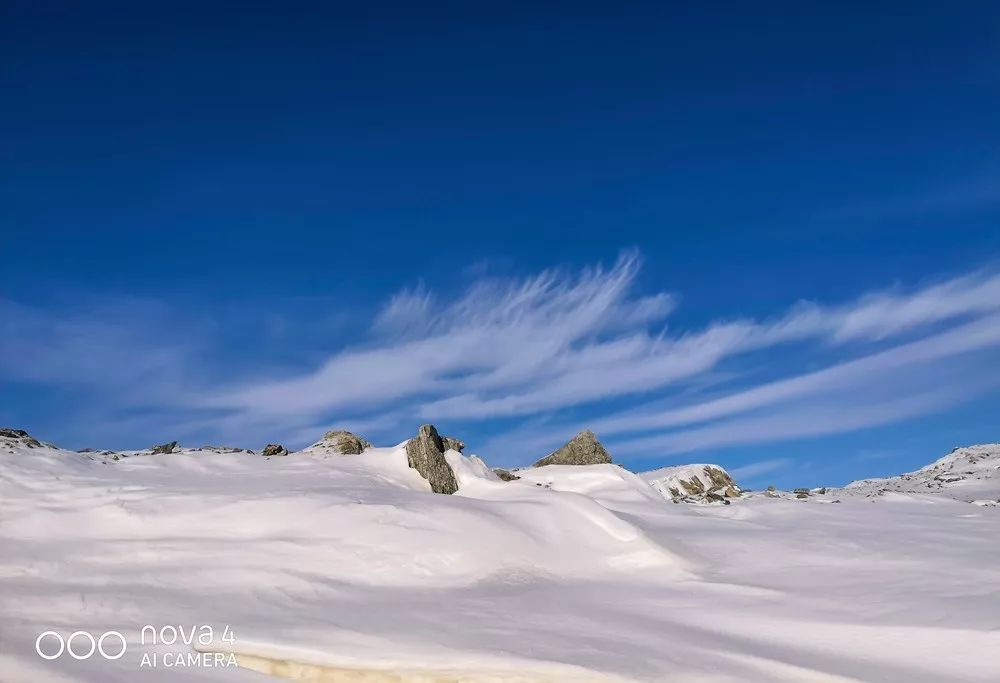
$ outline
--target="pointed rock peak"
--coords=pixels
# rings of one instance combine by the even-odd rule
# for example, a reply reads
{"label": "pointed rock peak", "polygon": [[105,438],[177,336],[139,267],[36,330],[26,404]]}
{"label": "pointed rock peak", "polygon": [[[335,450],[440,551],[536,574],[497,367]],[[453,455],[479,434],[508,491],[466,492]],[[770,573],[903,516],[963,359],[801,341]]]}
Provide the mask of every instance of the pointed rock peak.
{"label": "pointed rock peak", "polygon": [[433,425],[427,424],[420,427],[416,437],[406,442],[406,449],[408,465],[415,470],[430,483],[431,490],[436,493],[452,494],[458,490],[458,484],[453,472],[445,457],[444,453],[447,449],[444,442]]}
{"label": "pointed rock peak", "polygon": [[339,454],[360,454],[366,449],[372,447],[372,444],[364,438],[345,430],[331,430],[324,435],[320,442]]}
{"label": "pointed rock peak", "polygon": [[611,456],[601,443],[595,433],[589,430],[583,430],[563,446],[535,463],[533,467],[540,467],[553,464],[566,465],[578,465],[605,464],[613,462]]}

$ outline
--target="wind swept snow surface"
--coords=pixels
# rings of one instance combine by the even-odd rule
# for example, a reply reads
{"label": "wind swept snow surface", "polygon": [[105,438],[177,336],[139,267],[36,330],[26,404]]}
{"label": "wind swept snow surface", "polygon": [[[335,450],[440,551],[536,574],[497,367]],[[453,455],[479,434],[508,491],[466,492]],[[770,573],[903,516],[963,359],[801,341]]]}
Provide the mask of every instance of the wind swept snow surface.
{"label": "wind swept snow surface", "polygon": [[[942,497],[933,505],[902,504],[889,496],[846,496],[838,506],[752,496],[728,506],[691,506],[667,502],[641,478],[614,465],[550,466],[516,472],[522,479],[502,483],[482,462],[450,450],[446,455],[460,485],[457,495],[432,494],[425,479],[407,466],[405,448],[369,448],[359,455],[333,455],[314,449],[281,457],[182,449],[169,454],[88,455],[10,441],[0,444],[0,678],[3,682],[266,681],[266,674],[311,681],[922,681],[1000,681],[1000,510]],[[129,646],[121,658],[39,658],[35,639],[47,630],[66,638],[78,630],[97,636],[112,630],[124,634]],[[212,643],[142,643],[144,627],[213,627]],[[178,656],[202,652],[236,653],[237,666],[176,665]]]}

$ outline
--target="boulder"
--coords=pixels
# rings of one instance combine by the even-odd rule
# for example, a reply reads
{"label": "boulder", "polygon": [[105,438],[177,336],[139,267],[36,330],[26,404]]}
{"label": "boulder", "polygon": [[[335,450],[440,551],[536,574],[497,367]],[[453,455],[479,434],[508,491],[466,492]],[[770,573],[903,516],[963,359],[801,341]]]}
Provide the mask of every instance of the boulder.
{"label": "boulder", "polygon": [[458,485],[453,472],[444,455],[446,448],[442,439],[433,425],[426,424],[420,427],[417,436],[406,442],[406,449],[408,465],[419,473],[430,483],[432,491],[436,493],[451,494],[458,490]]}
{"label": "boulder", "polygon": [[502,468],[494,468],[493,471],[502,481],[510,481],[519,480],[521,477],[509,471]]}
{"label": "boulder", "polygon": [[578,465],[607,464],[612,462],[611,456],[600,442],[595,434],[589,430],[584,430],[560,448],[536,462],[533,466],[538,467],[555,464],[564,465]]}
{"label": "boulder", "polygon": [[261,455],[266,457],[275,456],[286,456],[290,453],[282,444],[268,444],[261,450]]}
{"label": "boulder", "polygon": [[177,441],[173,441],[168,443],[157,445],[152,446],[150,450],[154,454],[166,454],[171,453],[175,450],[177,445]]}
{"label": "boulder", "polygon": [[323,436],[321,443],[339,454],[348,455],[361,454],[365,449],[373,447],[371,443],[365,439],[348,431],[342,430],[331,430]]}

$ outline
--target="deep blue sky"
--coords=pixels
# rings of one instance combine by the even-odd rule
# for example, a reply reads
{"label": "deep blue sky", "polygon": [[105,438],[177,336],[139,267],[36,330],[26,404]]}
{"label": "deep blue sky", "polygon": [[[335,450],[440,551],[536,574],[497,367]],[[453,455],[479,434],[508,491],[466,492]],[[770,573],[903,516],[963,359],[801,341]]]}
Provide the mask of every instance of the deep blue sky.
{"label": "deep blue sky", "polygon": [[[989,329],[994,309],[982,303],[844,343],[837,332],[742,350],[683,378],[513,411],[434,411],[446,397],[515,398],[559,382],[545,373],[577,361],[586,382],[590,361],[565,357],[585,346],[642,335],[677,340],[739,318],[765,324],[788,315],[802,299],[837,311],[888,290],[893,311],[935,284],[970,276],[931,298],[930,310],[991,295],[1000,244],[1000,10],[995,3],[834,3],[434,5],[230,4],[13,3],[0,6],[0,227],[4,259],[0,263],[0,419],[69,446],[141,447],[160,439],[301,442],[320,425],[358,426],[382,442],[399,441],[426,418],[458,433],[490,460],[513,465],[531,460],[580,426],[657,406],[684,407],[892,348],[977,321]],[[361,349],[388,349],[372,368],[342,360],[349,377],[437,360],[407,355],[407,340],[438,338],[415,320],[373,322],[394,294],[407,289],[400,308],[449,318],[434,324],[447,338],[471,308],[494,309],[488,296],[554,267],[562,274],[533,311],[572,287],[581,269],[600,263],[611,270],[623,248],[642,266],[627,266],[628,294],[605,313],[623,322],[591,326],[522,378],[508,364],[478,358],[439,369],[431,383],[402,397],[376,388],[353,404],[331,399],[298,409],[270,409],[236,396],[274,381],[313,376],[324,361]],[[627,430],[607,438],[618,458],[635,468],[704,459],[743,469],[752,483],[828,483],[915,467],[957,444],[1000,440],[997,346],[985,345],[902,373],[920,385],[899,390],[903,396],[976,378],[983,386],[872,425],[842,427],[822,434],[659,450]],[[873,384],[818,398],[821,422],[851,407],[850,395],[876,396],[899,379],[872,377]],[[661,292],[673,295],[674,311],[634,322],[631,302]],[[480,345],[510,348],[521,342],[486,333]],[[463,384],[484,363],[497,375]],[[461,355],[445,343],[431,342],[443,357]],[[473,305],[448,309],[471,288]],[[312,392],[336,375],[292,390]],[[531,330],[554,324],[546,312]]]}

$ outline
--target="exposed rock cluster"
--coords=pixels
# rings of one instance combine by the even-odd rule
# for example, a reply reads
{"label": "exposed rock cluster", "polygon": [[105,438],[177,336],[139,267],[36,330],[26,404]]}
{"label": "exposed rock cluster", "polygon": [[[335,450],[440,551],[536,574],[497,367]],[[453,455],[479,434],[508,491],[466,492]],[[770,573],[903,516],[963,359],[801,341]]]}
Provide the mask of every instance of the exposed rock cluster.
{"label": "exposed rock cluster", "polygon": [[600,442],[594,432],[585,429],[560,448],[536,462],[532,467],[540,467],[548,465],[578,465],[607,464],[612,462],[611,456]]}
{"label": "exposed rock cluster", "polygon": [[373,447],[371,443],[365,439],[348,431],[342,430],[331,430],[324,435],[320,443],[337,453],[347,455],[352,455],[361,454],[365,449]]}
{"label": "exposed rock cluster", "polygon": [[674,502],[697,503],[716,503],[729,504],[731,499],[740,497],[742,491],[730,475],[721,467],[714,465],[686,465],[682,466],[663,468],[641,475],[653,488],[666,498]]}
{"label": "exposed rock cluster", "polygon": [[36,439],[28,434],[25,430],[10,428],[0,428],[0,437],[18,440],[30,448],[41,447],[42,444]]}
{"label": "exposed rock cluster", "polygon": [[267,444],[261,451],[261,455],[266,457],[279,456],[286,456],[290,453],[282,444]]}

